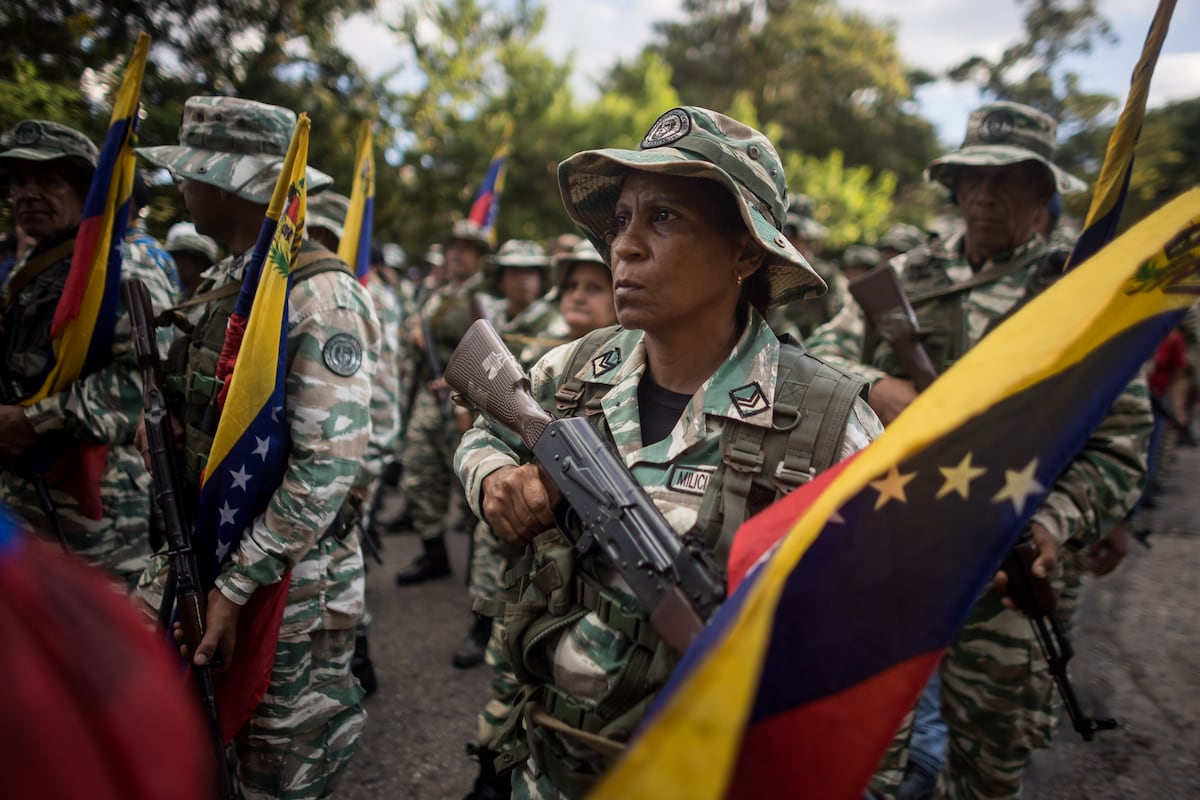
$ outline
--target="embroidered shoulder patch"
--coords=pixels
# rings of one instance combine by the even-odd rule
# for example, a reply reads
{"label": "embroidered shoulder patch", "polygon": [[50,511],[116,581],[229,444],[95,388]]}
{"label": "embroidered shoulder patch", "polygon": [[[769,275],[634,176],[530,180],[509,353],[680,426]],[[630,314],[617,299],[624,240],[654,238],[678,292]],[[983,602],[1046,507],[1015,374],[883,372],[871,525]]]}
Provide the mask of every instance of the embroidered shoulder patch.
{"label": "embroidered shoulder patch", "polygon": [[614,347],[592,358],[593,377],[599,377],[611,371],[621,364],[622,359],[621,352],[619,347]]}
{"label": "embroidered shoulder patch", "polygon": [[758,414],[770,408],[770,404],[758,381],[730,390],[729,395],[737,411],[744,419]]}

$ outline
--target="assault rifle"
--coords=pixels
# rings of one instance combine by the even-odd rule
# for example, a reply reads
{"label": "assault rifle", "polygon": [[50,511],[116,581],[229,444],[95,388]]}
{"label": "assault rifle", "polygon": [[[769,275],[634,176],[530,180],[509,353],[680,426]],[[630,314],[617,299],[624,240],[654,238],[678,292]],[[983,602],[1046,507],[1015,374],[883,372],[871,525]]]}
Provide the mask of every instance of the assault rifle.
{"label": "assault rifle", "polygon": [[920,331],[915,313],[900,283],[899,277],[892,265],[884,263],[878,266],[849,283],[849,290],[881,337],[891,345],[901,365],[920,393],[936,379],[938,373],[920,339]]}
{"label": "assault rifle", "polygon": [[1086,741],[1091,741],[1097,731],[1114,729],[1119,725],[1115,719],[1093,719],[1085,716],[1075,695],[1067,673],[1067,663],[1074,655],[1073,649],[1055,614],[1056,598],[1048,580],[1034,575],[1031,570],[1038,553],[1037,546],[1027,531],[1006,557],[1002,567],[1008,576],[1007,592],[1015,604],[1029,619],[1076,732]]}
{"label": "assault rifle", "polygon": [[[184,643],[193,655],[204,635],[206,604],[196,557],[191,542],[190,527],[183,509],[180,477],[176,462],[170,416],[167,407],[158,349],[154,333],[154,311],[149,291],[140,279],[126,279],[122,286],[131,321],[132,337],[143,380],[144,429],[149,452],[156,500],[163,516],[170,568],[159,619],[164,628],[168,627],[174,611],[178,611]],[[224,742],[210,666],[192,665],[191,669],[196,678],[202,709],[208,726],[216,764],[216,795],[223,800],[234,797],[225,754]]]}
{"label": "assault rifle", "polygon": [[705,621],[725,597],[719,566],[695,543],[682,540],[589,421],[582,417],[557,419],[539,405],[530,392],[530,381],[491,324],[480,319],[469,328],[446,367],[446,382],[483,413],[518,436],[558,488],[566,502],[556,510],[557,525],[580,555],[598,548],[622,576],[649,615],[649,623],[657,635],[676,652],[682,653],[703,627]]}

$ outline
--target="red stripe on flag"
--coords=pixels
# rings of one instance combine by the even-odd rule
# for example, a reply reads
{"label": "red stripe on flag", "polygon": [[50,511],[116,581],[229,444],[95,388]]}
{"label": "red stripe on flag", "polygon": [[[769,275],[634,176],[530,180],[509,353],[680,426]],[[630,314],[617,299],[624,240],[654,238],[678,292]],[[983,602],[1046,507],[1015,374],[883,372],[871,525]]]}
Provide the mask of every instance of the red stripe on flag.
{"label": "red stripe on flag", "polygon": [[85,218],[81,223],[75,241],[75,247],[71,266],[51,325],[51,337],[56,338],[61,333],[63,326],[77,318],[87,286],[91,270],[90,266],[80,269],[76,262],[91,256],[99,239],[102,225],[105,221],[102,216]]}
{"label": "red stripe on flag", "polygon": [[731,783],[725,795],[730,798],[795,798],[798,776],[804,780],[804,796],[826,800],[859,800],[878,763],[879,758],[896,732],[894,722],[911,709],[944,651],[940,649],[907,660],[849,688],[748,726]]}
{"label": "red stripe on flag", "polygon": [[474,202],[468,216],[468,219],[481,227],[486,225],[489,211],[494,195],[492,191],[484,191]]}
{"label": "red stripe on flag", "polygon": [[729,595],[735,591],[749,569],[779,540],[788,534],[812,503],[859,453],[855,453],[814,478],[745,523],[740,527],[732,543],[727,567]]}
{"label": "red stripe on flag", "polygon": [[274,664],[280,628],[290,583],[290,573],[286,573],[278,584],[258,588],[239,614],[237,640],[243,646],[235,650],[234,664],[229,670],[214,677],[218,702],[218,713],[227,744],[247,722],[266,694]]}

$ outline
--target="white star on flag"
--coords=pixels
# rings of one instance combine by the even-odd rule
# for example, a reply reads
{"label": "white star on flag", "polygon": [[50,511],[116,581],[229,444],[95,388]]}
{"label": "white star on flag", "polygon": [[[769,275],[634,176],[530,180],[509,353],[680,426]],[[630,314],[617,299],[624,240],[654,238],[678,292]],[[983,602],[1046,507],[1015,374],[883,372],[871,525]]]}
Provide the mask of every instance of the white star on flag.
{"label": "white star on flag", "polygon": [[264,462],[265,461],[269,451],[269,439],[265,438],[255,437],[256,443],[257,443],[253,453],[261,456]]}
{"label": "white star on flag", "polygon": [[236,509],[230,506],[228,501],[224,501],[219,512],[220,519],[219,524],[222,525],[230,525],[235,524],[235,519]]}
{"label": "white star on flag", "polygon": [[233,542],[232,538],[222,538],[218,537],[218,545],[216,549],[216,556],[218,561],[223,560],[230,550]]}
{"label": "white star on flag", "polygon": [[1041,493],[1044,488],[1036,479],[1035,474],[1039,458],[1035,457],[1022,471],[1005,470],[1005,485],[993,499],[993,503],[999,503],[1006,499],[1011,500],[1018,515],[1023,514],[1024,507],[1030,498]]}
{"label": "white star on flag", "polygon": [[241,465],[238,470],[230,473],[233,483],[231,488],[246,490],[248,486],[248,482],[251,476],[246,470],[245,465]]}

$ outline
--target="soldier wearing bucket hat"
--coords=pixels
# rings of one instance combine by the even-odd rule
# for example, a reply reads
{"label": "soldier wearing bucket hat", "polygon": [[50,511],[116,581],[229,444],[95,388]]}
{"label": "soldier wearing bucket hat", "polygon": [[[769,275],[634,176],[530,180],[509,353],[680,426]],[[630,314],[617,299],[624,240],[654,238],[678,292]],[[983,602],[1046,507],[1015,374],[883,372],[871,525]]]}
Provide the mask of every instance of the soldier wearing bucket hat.
{"label": "soldier wearing bucket hat", "polygon": [[[965,223],[962,231],[927,241],[891,259],[914,306],[925,347],[938,371],[945,370],[1003,320],[1061,275],[1066,252],[1049,247],[1038,231],[1053,193],[1080,192],[1086,187],[1053,163],[1056,121],[1036,109],[1007,101],[986,104],[971,114],[962,146],[932,161],[926,175],[952,191]],[[892,798],[905,780],[905,793],[924,780],[929,791],[937,781],[936,797],[1017,798],[1024,765],[1033,748],[1048,746],[1060,707],[1046,665],[1026,617],[1004,606],[1000,592],[988,591],[977,602],[942,664],[940,691],[931,684],[928,708],[942,710],[950,733],[925,756],[945,748],[946,757],[907,756],[909,727],[900,732],[871,785],[878,794]],[[1059,593],[1078,587],[1086,551],[1119,522],[1145,477],[1142,464],[1150,418],[1145,384],[1140,379],[1131,384],[1032,517],[1031,530],[1039,549],[1038,561]],[[870,402],[885,422],[891,422],[917,395],[888,343],[867,324],[856,304],[851,304],[806,342],[812,351],[871,381]]]}
{"label": "soldier wearing bucket hat", "polygon": [[446,520],[453,512],[463,517],[469,534],[475,523],[451,471],[453,453],[466,423],[459,420],[455,409],[447,410],[454,418],[449,420],[436,392],[445,390],[443,382],[431,387],[433,372],[426,354],[422,324],[430,331],[439,365],[445,365],[472,321],[471,298],[484,291],[483,263],[491,248],[487,235],[471,220],[457,220],[450,227],[444,239],[442,253],[445,282],[434,291],[410,319],[408,330],[408,347],[415,370],[410,386],[411,412],[406,420],[402,485],[416,532],[422,541],[422,554],[395,576],[397,585],[406,586],[449,576],[450,568],[445,546]]}
{"label": "soldier wearing bucket hat", "polygon": [[[763,134],[723,114],[691,106],[664,112],[635,150],[609,149],[580,152],[559,165],[559,185],[566,209],[612,269],[618,327],[601,328],[544,356],[532,370],[533,394],[547,408],[564,415],[595,415],[598,426],[679,535],[689,532],[721,561],[729,543],[723,535],[786,489],[771,482],[793,466],[769,457],[759,473],[728,472],[722,452],[746,434],[770,453],[796,450],[805,478],[866,444],[879,425],[858,393],[862,385],[779,339],[762,318],[765,308],[819,292],[825,285],[783,233],[788,190],[776,150]],[[645,615],[598,552],[575,556],[559,536],[538,535],[554,527],[552,494],[521,444],[480,420],[465,436],[455,463],[473,506],[505,541],[525,546],[530,568],[510,573],[545,576],[545,581],[514,580],[490,608],[502,615],[516,705],[488,749],[510,751],[506,763],[523,767],[513,775],[514,796],[582,796],[602,773],[660,691],[678,659],[647,626]],[[781,422],[792,415],[827,419],[828,442],[801,444]],[[827,445],[828,459],[815,455]]]}
{"label": "soldier wearing bucket hat", "polygon": [[[0,300],[0,375],[0,499],[39,531],[54,531],[53,515],[71,551],[131,585],[144,566],[149,552],[149,477],[131,438],[140,410],[140,373],[130,344],[129,320],[123,304],[117,306],[108,354],[99,368],[75,381],[65,390],[29,403],[40,391],[53,358],[51,325],[68,277],[84,203],[99,153],[87,136],[63,124],[43,120],[24,120],[0,136],[0,175],[17,224],[37,242],[15,266]],[[121,275],[143,279],[160,309],[173,303],[173,289],[166,275],[141,250],[125,251]],[[107,445],[96,496],[72,480],[80,473],[81,446]],[[48,489],[49,506],[40,502],[39,481]],[[52,455],[52,466],[38,465]]]}
{"label": "soldier wearing bucket hat", "polygon": [[818,327],[831,319],[844,305],[847,294],[847,279],[836,263],[816,257],[817,249],[828,234],[828,228],[814,218],[814,204],[809,196],[801,194],[790,195],[787,215],[783,231],[789,240],[804,257],[828,287],[823,295],[790,302],[786,305],[774,310],[768,318],[773,327],[781,333],[788,333],[802,340]]}
{"label": "soldier wearing bucket hat", "polygon": [[897,223],[892,225],[876,243],[875,246],[882,262],[886,262],[897,255],[908,251],[927,241],[931,237],[926,232],[916,226],[904,223]]}
{"label": "soldier wearing bucket hat", "polygon": [[[234,741],[235,775],[239,796],[327,797],[354,750],[363,727],[362,690],[350,671],[356,629],[364,610],[363,560],[357,522],[360,506],[351,489],[367,449],[371,426],[369,409],[381,333],[370,297],[341,259],[311,239],[305,239],[293,267],[287,333],[286,418],[289,424],[289,453],[285,473],[268,506],[226,560],[208,598],[206,635],[193,656],[200,664],[219,655],[230,666],[241,657],[233,634],[241,608],[263,587],[291,574],[270,683],[265,696]],[[188,306],[174,311],[189,318],[180,328],[164,367],[169,405],[185,433],[181,463],[183,500],[194,507],[213,433],[208,410],[219,387],[213,369],[297,118],[290,110],[238,98],[192,97],[185,105],[179,145],[141,149],[142,156],[182,178],[180,189],[197,231],[222,243],[230,254],[209,271]],[[155,607],[166,579],[161,557],[144,573],[138,593]],[[309,191],[329,180],[309,168]]]}
{"label": "soldier wearing bucket hat", "polygon": [[182,287],[182,296],[187,299],[194,293],[202,274],[215,264],[218,259],[219,247],[213,238],[199,234],[191,222],[181,222],[168,229],[166,248],[172,255],[175,260]]}

